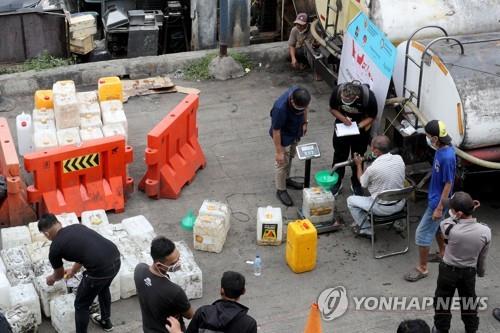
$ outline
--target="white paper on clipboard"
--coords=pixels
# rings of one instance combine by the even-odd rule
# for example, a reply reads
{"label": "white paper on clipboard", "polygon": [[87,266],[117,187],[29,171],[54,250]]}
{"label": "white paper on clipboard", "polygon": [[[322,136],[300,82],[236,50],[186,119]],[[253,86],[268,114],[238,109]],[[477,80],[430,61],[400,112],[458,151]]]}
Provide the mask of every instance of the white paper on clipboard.
{"label": "white paper on clipboard", "polygon": [[336,135],[339,137],[347,136],[358,135],[360,134],[359,129],[356,122],[352,122],[351,126],[348,126],[343,123],[337,123],[336,126]]}

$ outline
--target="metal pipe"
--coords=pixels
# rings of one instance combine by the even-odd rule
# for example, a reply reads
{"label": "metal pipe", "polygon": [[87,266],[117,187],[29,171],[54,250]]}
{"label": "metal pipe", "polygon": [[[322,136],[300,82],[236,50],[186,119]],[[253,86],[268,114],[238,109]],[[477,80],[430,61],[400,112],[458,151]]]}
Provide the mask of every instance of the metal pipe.
{"label": "metal pipe", "polygon": [[[457,147],[454,146],[455,151],[458,156],[463,159],[473,164],[483,167],[493,169],[500,170],[500,163],[483,160],[471,155]],[[428,121],[426,117],[422,114],[415,104],[402,97],[393,98],[386,100],[386,105],[390,105],[399,104],[409,108],[419,119],[424,126]]]}
{"label": "metal pipe", "polygon": [[227,56],[227,50],[229,31],[229,0],[220,0],[220,24],[219,33],[220,53],[220,57]]}

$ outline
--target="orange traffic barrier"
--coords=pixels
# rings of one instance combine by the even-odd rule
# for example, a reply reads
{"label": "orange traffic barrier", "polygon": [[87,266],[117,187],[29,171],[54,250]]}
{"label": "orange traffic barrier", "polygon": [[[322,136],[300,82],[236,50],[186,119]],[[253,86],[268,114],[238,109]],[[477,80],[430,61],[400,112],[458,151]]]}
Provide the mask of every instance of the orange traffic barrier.
{"label": "orange traffic barrier", "polygon": [[147,147],[145,151],[145,161],[147,165],[147,170],[139,185],[139,189],[143,191],[150,197],[175,199],[179,197],[182,187],[193,180],[198,169],[205,167],[206,163],[205,157],[198,141],[198,133],[196,117],[199,101],[198,95],[188,95],[159,123],[148,133],[147,142]]}
{"label": "orange traffic barrier", "polygon": [[311,305],[311,308],[309,316],[304,330],[304,333],[322,333],[322,329],[321,320],[319,309],[317,304],[315,303]]}
{"label": "orange traffic barrier", "polygon": [[96,209],[113,210],[118,213],[124,211],[126,194],[133,190],[133,179],[127,176],[127,165],[133,161],[133,148],[125,145],[125,139],[122,135],[88,141],[79,146],[66,146],[47,150],[25,155],[24,160],[26,170],[34,174],[34,185],[28,187],[28,201],[37,204],[38,215],[47,212],[58,214],[66,212],[75,212],[79,217],[83,211]]}
{"label": "orange traffic barrier", "polygon": [[7,193],[4,199],[0,198],[0,226],[17,226],[36,221],[36,216],[34,211],[27,200],[26,186],[20,176],[20,168],[18,156],[6,118],[0,118],[0,175],[5,177],[7,188]]}

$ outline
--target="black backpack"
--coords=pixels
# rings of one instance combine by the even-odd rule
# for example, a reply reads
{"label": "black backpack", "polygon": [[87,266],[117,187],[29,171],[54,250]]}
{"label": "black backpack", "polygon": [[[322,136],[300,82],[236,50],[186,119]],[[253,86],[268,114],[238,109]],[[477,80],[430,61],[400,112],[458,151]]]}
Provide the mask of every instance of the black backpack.
{"label": "black backpack", "polygon": [[343,84],[338,85],[337,94],[337,100],[340,101],[341,99],[340,93],[345,86],[349,84],[359,85],[361,87],[362,95],[362,99],[361,103],[363,108],[366,108],[368,105],[370,97],[370,89],[368,84],[362,84],[361,82],[354,80],[356,81],[341,83]]}

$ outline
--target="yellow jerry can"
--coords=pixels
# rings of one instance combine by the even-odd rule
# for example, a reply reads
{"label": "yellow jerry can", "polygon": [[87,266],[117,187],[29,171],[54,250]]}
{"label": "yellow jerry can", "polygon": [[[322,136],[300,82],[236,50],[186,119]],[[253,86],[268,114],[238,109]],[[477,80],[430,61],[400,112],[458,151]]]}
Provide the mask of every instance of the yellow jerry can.
{"label": "yellow jerry can", "polygon": [[317,253],[317,231],[313,224],[307,219],[302,220],[297,220],[288,224],[287,229],[286,258],[287,263],[293,272],[300,273],[310,271],[314,269],[316,265]]}

